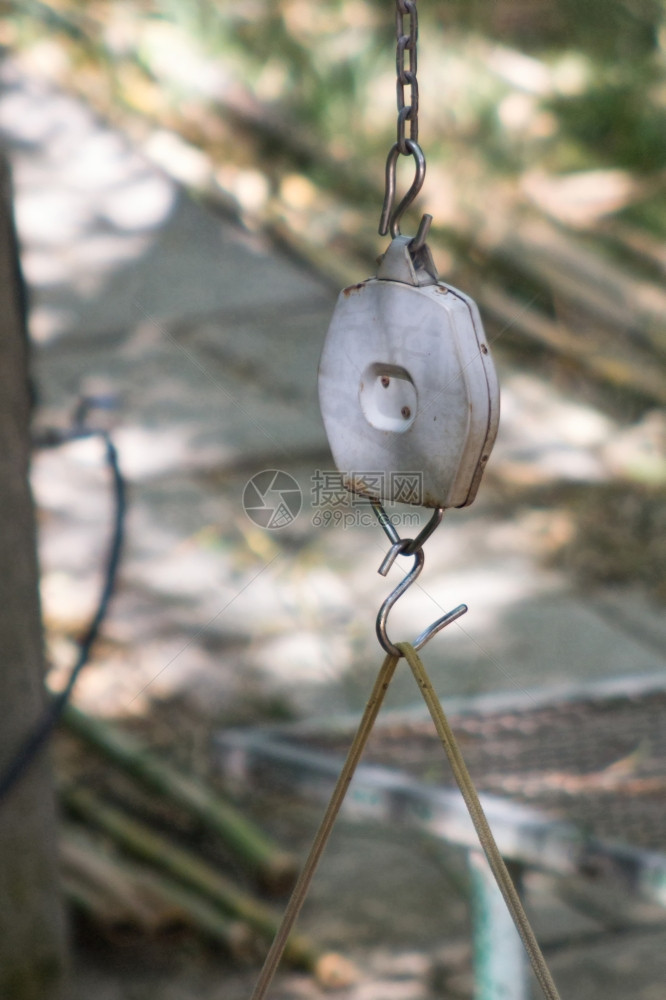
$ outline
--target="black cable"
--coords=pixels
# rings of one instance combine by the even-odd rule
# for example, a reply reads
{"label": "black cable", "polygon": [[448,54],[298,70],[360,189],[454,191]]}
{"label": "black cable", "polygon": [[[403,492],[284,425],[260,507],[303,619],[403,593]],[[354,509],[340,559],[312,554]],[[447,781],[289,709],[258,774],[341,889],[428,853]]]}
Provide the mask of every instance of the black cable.
{"label": "black cable", "polygon": [[96,611],[80,644],[78,656],[63,690],[52,698],[35,725],[0,778],[0,803],[5,798],[30,765],[41,748],[53,732],[63,712],[81,672],[88,662],[91,650],[107,612],[110,599],[114,590],[123,542],[126,507],[126,496],[125,483],[119,467],[117,451],[107,431],[82,430],[44,439],[44,444],[52,445],[76,438],[101,435],[106,447],[106,461],[111,472],[114,503],[113,527],[102,590]]}

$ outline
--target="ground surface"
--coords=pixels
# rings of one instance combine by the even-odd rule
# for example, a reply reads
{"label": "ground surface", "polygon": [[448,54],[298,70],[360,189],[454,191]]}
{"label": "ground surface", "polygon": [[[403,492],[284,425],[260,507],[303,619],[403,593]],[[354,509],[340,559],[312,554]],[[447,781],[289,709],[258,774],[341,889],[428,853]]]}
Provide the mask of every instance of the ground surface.
{"label": "ground surface", "polygon": [[[328,283],[254,233],[198,204],[120,135],[104,126],[83,106],[6,60],[1,67],[0,128],[14,165],[18,223],[30,296],[39,425],[67,424],[81,392],[110,392],[118,396],[116,439],[130,490],[128,540],[119,589],[95,659],[76,696],[89,711],[116,717],[160,715],[162,705],[184,703],[218,726],[359,710],[379,660],[372,621],[391,583],[375,572],[388,546],[376,524],[316,526],[315,473],[332,469],[316,399],[316,366],[335,296]],[[561,387],[509,365],[498,356],[504,403],[501,431],[485,484],[473,508],[451,512],[428,545],[425,574],[391,616],[393,635],[409,637],[444,610],[466,600],[472,610],[428,649],[429,665],[441,695],[523,690],[584,680],[663,673],[666,627],[652,587],[625,573],[623,587],[590,587],[550,558],[576,539],[576,506],[560,499],[596,490],[603,524],[608,485],[630,449],[651,446],[660,415],[630,428]],[[410,1000],[470,994],[464,904],[447,886],[461,864],[394,836],[344,829],[335,837],[304,919],[315,936],[357,958],[365,977],[346,1000]],[[100,449],[92,441],[36,454],[33,477],[40,518],[43,596],[55,686],[74,653],[72,638],[95,606],[110,505]],[[119,1000],[247,997],[255,973],[231,968],[195,947],[107,949],[90,943],[76,957],[73,997]],[[565,997],[655,1000],[663,994],[665,937],[658,925],[648,930],[601,937],[552,953],[554,971]],[[244,513],[241,495],[249,478],[267,467],[291,473],[303,492],[303,510],[280,532],[259,528]],[[297,848],[304,849],[317,817],[286,806],[265,818]],[[547,930],[570,920],[547,884],[536,879],[532,888],[538,924]],[[277,1000],[319,996],[310,979],[284,975],[273,993]],[[415,701],[407,675],[398,678],[390,700],[394,707]],[[209,746],[190,733],[190,757],[209,756]]]}

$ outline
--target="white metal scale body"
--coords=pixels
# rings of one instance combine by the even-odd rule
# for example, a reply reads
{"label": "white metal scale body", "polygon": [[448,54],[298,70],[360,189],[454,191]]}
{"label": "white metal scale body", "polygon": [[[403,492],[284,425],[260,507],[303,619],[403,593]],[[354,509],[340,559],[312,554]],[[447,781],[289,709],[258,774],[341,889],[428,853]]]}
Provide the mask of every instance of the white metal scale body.
{"label": "white metal scale body", "polygon": [[472,299],[456,289],[433,278],[416,278],[412,267],[407,272],[399,257],[407,259],[406,240],[399,237],[376,277],[344,289],[339,296],[323,348],[319,373],[319,394],[321,410],[333,458],[348,490],[381,501],[401,501],[427,507],[460,507],[472,503],[497,433],[499,413],[499,388],[477,306]]}

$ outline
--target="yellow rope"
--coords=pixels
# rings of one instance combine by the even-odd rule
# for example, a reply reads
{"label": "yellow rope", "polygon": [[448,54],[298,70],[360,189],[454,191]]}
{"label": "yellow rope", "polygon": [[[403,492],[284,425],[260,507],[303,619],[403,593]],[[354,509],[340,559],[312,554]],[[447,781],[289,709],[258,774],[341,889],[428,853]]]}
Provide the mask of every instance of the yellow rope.
{"label": "yellow rope", "polygon": [[355,770],[364,750],[398,662],[398,657],[389,655],[385,659],[381,668],[323,819],[315,837],[303,869],[294,888],[281,922],[264,964],[250,1000],[264,1000],[282,956],[289,936],[303,904],[313,877],[326,845]]}
{"label": "yellow rope", "polygon": [[[415,649],[409,643],[397,643],[397,647],[409,664],[432,718],[489,864],[525,947],[538,981],[547,1000],[561,1000],[519,897],[496,843],[454,735],[424,667]],[[302,871],[295,886],[255,987],[250,1000],[264,1000],[278,967],[288,939],[302,906],[356,769],[368,740],[398,662],[399,657],[388,655],[383,663],[323,818]]]}
{"label": "yellow rope", "polygon": [[560,1000],[558,992],[505,863],[499,851],[461,752],[438,697],[415,649],[409,643],[396,643],[397,647],[408,662],[434,723],[438,735],[441,741],[490,867],[525,947],[537,979],[547,1000]]}

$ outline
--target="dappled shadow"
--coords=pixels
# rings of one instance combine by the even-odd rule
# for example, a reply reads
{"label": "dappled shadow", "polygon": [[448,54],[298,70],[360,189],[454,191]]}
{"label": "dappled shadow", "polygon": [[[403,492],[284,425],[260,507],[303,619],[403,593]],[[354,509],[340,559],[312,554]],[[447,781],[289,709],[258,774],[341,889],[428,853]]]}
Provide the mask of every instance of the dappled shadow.
{"label": "dappled shadow", "polygon": [[[118,397],[116,440],[131,490],[127,545],[118,592],[91,665],[78,690],[79,703],[93,713],[143,719],[148,733],[170,709],[200,734],[225,726],[281,716],[321,715],[359,710],[380,658],[372,627],[377,608],[400,575],[397,566],[386,581],[375,573],[387,546],[375,524],[322,529],[313,524],[313,473],[331,465],[316,402],[316,366],[333,299],[326,283],[230,218],[209,212],[76,101],[27,76],[12,61],[4,63],[0,123],[16,167],[18,219],[32,301],[31,316],[42,425],[67,425],[80,393],[100,385]],[[490,477],[474,509],[451,513],[428,547],[425,573],[391,616],[394,635],[412,635],[447,608],[467,600],[472,610],[427,648],[434,678],[442,696],[554,686],[572,680],[663,671],[663,655],[612,614],[599,615],[597,601],[547,564],[552,552],[569,543],[589,566],[574,533],[595,514],[575,520],[560,484],[603,482],[631,465],[617,446],[620,419],[549,383],[549,364],[541,376],[505,366],[505,417]],[[99,589],[109,503],[101,450],[85,440],[35,457],[34,483],[40,514],[43,596],[54,685],[61,682]],[[247,478],[264,468],[278,468],[294,475],[304,495],[301,515],[281,532],[265,531],[247,517],[241,503]],[[534,244],[508,243],[511,219],[486,233],[485,253],[496,240],[506,277],[522,254],[550,288],[550,259],[568,254],[548,227],[542,257],[529,256]],[[367,920],[367,945],[381,927],[366,878],[361,887],[367,898],[356,920]],[[390,695],[394,707],[415,701],[412,679],[400,675]],[[496,334],[523,313],[494,297]],[[374,854],[373,844],[357,844],[344,872],[349,884],[355,863]],[[332,935],[344,945],[351,926],[343,909]],[[163,725],[155,744],[182,738],[182,727]],[[404,845],[385,848],[384,864],[397,870]],[[323,893],[337,891],[340,872],[334,859]],[[549,505],[528,491],[545,485],[555,492]],[[431,863],[415,852],[414,862],[432,882]],[[571,305],[553,296],[550,319]],[[308,189],[292,182],[291,195],[308,199]],[[612,533],[595,543],[602,550],[616,540]],[[408,919],[401,913],[394,929],[400,935]],[[640,613],[653,617],[639,592]]]}

